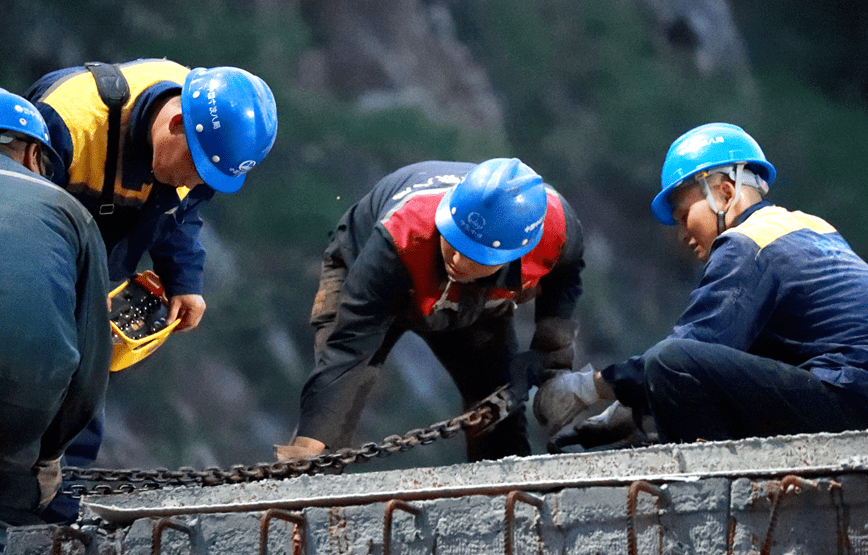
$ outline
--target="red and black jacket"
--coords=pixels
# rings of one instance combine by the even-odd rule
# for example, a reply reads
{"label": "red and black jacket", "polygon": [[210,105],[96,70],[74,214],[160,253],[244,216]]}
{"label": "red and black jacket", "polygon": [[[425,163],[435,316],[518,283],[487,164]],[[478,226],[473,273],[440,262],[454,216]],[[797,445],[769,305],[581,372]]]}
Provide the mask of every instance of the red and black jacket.
{"label": "red and black jacket", "polygon": [[316,367],[302,394],[302,412],[299,434],[323,439],[322,411],[331,387],[345,387],[352,378],[353,370],[367,365],[382,343],[391,325],[414,331],[440,331],[466,327],[483,318],[491,318],[510,314],[515,305],[534,299],[536,322],[548,317],[570,319],[581,291],[580,272],[584,266],[581,225],[569,205],[555,190],[547,186],[548,206],[543,236],[538,245],[521,259],[508,264],[491,276],[468,284],[453,283],[448,280],[439,246],[440,236],[435,224],[435,212],[441,197],[476,165],[469,163],[430,161],[407,166],[385,177],[343,216],[324,255],[327,264],[346,264],[347,274],[341,292],[334,328],[316,362]]}

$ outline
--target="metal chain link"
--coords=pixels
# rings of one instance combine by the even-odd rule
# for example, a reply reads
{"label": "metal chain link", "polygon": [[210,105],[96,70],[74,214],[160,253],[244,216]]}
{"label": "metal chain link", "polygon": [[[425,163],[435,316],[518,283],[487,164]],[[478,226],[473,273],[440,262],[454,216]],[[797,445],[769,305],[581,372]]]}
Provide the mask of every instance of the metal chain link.
{"label": "metal chain link", "polygon": [[375,458],[381,458],[441,439],[451,438],[463,430],[473,429],[478,434],[484,434],[524,404],[517,402],[507,386],[503,386],[466,412],[449,420],[436,423],[424,428],[411,430],[403,435],[390,435],[377,444],[372,442],[355,449],[348,448],[306,459],[294,459],[273,463],[259,463],[251,466],[235,465],[225,469],[209,467],[199,471],[186,466],[173,471],[165,468],[150,470],[128,469],[111,469],[63,467],[64,493],[75,496],[121,494],[158,489],[169,486],[214,486],[272,479],[276,480],[330,472],[338,473],[351,464],[363,463]]}

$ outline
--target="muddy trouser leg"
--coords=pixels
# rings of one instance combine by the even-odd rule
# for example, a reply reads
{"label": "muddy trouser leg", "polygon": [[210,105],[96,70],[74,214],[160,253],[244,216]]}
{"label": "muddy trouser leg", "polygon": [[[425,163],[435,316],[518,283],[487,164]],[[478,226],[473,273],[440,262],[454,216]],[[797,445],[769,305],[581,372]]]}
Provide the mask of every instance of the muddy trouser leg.
{"label": "muddy trouser leg", "polygon": [[753,355],[724,346],[683,339],[668,339],[651,348],[643,357],[645,364],[645,383],[648,405],[664,441],[693,441],[698,438],[712,440],[799,433],[834,432],[868,427],[868,402],[860,394],[824,383],[806,370],[777,361]]}
{"label": "muddy trouser leg", "polygon": [[[340,432],[328,446],[331,451],[354,446],[354,437],[359,418],[369,395],[378,380],[380,369],[387,356],[405,330],[393,326],[388,331],[381,346],[365,367],[355,370],[353,380],[360,385],[352,390],[352,398],[335,399],[331,401],[346,403],[353,408],[344,422],[335,423]],[[346,277],[347,269],[342,260],[326,259],[323,262],[319,288],[315,298],[311,314],[310,323],[315,329],[314,352],[317,363],[325,348],[326,341],[335,327],[340,292]]]}
{"label": "muddy trouser leg", "polygon": [[[69,466],[86,468],[92,465],[97,457],[104,433],[105,409],[104,404],[97,415],[75,439],[67,449],[61,462],[62,466]],[[71,524],[78,518],[80,498],[61,492],[54,498],[41,515],[45,522],[63,524]],[[63,488],[69,487],[71,483],[63,482]]]}
{"label": "muddy trouser leg", "polygon": [[[461,394],[464,410],[469,408],[509,381],[508,364],[511,354],[516,353],[518,343],[511,314],[476,322],[470,327],[447,331],[420,333],[451,376]],[[469,461],[496,459],[511,455],[528,456],[531,451],[527,436],[527,425],[524,412],[518,412],[501,422],[489,433],[481,435],[466,432],[467,456]]]}

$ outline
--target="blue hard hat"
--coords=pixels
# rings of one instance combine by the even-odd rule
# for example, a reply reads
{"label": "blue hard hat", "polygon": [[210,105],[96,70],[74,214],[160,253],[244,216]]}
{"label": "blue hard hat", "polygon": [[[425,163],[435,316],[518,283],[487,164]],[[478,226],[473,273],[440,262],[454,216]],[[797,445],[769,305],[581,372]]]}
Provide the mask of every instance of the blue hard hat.
{"label": "blue hard hat", "polygon": [[182,114],[187,140],[197,171],[207,185],[220,192],[231,193],[241,188],[249,171],[264,159],[275,141],[277,128],[277,116],[275,99],[270,89],[262,79],[242,69],[231,67],[195,68],[187,75],[182,92]]}
{"label": "blue hard hat", "polygon": [[64,172],[64,166],[61,158],[51,145],[48,128],[42,116],[32,103],[20,96],[0,88],[0,131],[6,130],[30,137],[38,141],[42,146],[50,162],[54,172]]}
{"label": "blue hard hat", "polygon": [[435,219],[438,230],[448,243],[463,255],[480,264],[487,265],[500,265],[516,260],[534,248],[542,236],[547,204],[545,186],[541,177],[533,170],[518,159],[497,158],[486,161],[476,166],[457,184],[445,194],[438,206]]}
{"label": "blue hard hat", "polygon": [[652,212],[659,221],[667,225],[675,225],[670,198],[673,191],[686,180],[701,172],[720,166],[744,163],[746,167],[769,184],[775,179],[776,171],[773,165],[768,162],[758,143],[740,127],[727,123],[709,123],[697,127],[687,132],[674,141],[670,147],[666,156],[661,174],[662,189],[652,201]]}

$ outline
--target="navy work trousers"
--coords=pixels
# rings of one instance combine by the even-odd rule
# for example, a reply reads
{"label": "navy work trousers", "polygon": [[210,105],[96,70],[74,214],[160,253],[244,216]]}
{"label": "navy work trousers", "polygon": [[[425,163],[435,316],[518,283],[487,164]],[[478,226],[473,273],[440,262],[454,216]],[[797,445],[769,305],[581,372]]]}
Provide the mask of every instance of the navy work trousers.
{"label": "navy work trousers", "polygon": [[652,415],[662,440],[666,442],[691,442],[698,439],[717,440],[802,433],[831,432],[868,428],[868,400],[858,393],[823,382],[808,371],[782,362],[757,356],[721,345],[686,339],[666,339],[650,349],[634,363],[617,364],[603,369],[602,376],[615,390],[616,395],[622,403],[632,407],[637,415]]}

